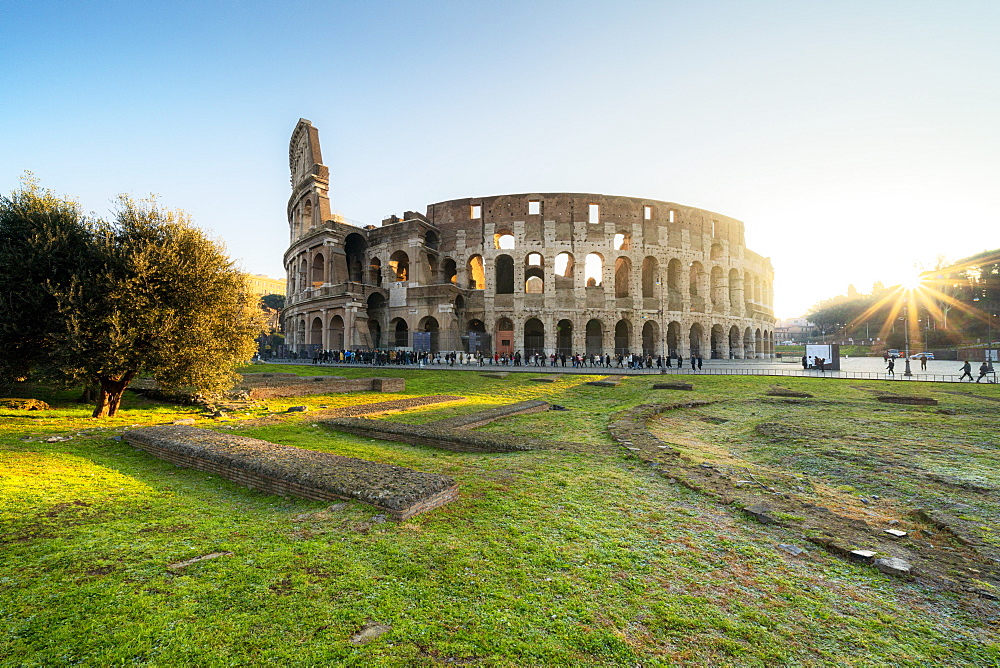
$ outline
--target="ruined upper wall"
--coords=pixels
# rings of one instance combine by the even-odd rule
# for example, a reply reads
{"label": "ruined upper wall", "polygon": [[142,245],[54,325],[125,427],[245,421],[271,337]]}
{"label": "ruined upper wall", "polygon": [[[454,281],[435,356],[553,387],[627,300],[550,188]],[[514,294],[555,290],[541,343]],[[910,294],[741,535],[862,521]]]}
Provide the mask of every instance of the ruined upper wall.
{"label": "ruined upper wall", "polygon": [[[525,244],[547,245],[551,243],[598,241],[607,237],[609,224],[617,232],[631,235],[632,247],[657,246],[705,250],[704,245],[719,241],[728,241],[731,248],[744,245],[744,226],[742,222],[724,215],[674,203],[650,199],[585,193],[527,193],[451,200],[427,206],[427,220],[441,229],[443,240],[464,229],[467,239],[491,236],[486,227],[498,230],[523,222]],[[597,205],[597,220],[592,220],[592,205]]]}

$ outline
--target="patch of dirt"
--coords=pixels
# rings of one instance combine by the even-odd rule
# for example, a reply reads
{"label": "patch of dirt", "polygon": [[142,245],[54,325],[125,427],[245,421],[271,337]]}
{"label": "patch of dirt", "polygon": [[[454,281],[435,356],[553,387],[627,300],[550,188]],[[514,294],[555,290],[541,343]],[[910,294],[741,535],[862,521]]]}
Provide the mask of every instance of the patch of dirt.
{"label": "patch of dirt", "polygon": [[[612,436],[631,454],[655,467],[661,475],[736,509],[747,509],[762,521],[801,531],[802,538],[845,558],[854,549],[872,550],[880,557],[897,557],[912,564],[912,577],[932,588],[965,594],[964,604],[978,611],[984,611],[1000,588],[1000,561],[994,557],[993,550],[977,544],[970,531],[951,526],[938,515],[926,515],[888,499],[864,500],[850,492],[843,492],[830,485],[812,482],[801,475],[775,470],[740,460],[717,446],[704,441],[690,430],[681,434],[669,429],[670,440],[689,451],[700,452],[713,459],[703,459],[691,454],[682,454],[670,443],[658,438],[647,428],[642,435],[635,422],[655,418],[656,407],[641,406],[618,415],[609,425]],[[831,436],[823,431],[767,421],[756,426],[757,433],[769,439],[790,441]],[[701,421],[703,417],[676,405],[668,421]],[[906,536],[898,539],[885,532],[889,529],[908,532]]]}

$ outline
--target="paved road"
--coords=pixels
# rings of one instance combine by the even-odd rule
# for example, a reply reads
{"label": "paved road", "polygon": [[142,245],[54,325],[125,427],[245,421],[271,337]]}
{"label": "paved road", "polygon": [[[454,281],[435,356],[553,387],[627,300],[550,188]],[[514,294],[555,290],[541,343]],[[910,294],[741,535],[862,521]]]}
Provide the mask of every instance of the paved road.
{"label": "paved road", "polygon": [[[841,370],[821,372],[814,370],[803,371],[799,356],[781,359],[757,360],[705,360],[701,371],[691,371],[689,362],[682,368],[664,369],[665,374],[678,375],[752,375],[876,379],[895,381],[922,381],[957,382],[961,372],[961,361],[928,360],[926,371],[920,371],[920,361],[911,361],[911,376],[906,377],[904,360],[897,360],[894,376],[888,375],[882,358],[868,357],[841,358]],[[471,365],[430,365],[422,368],[430,370],[504,371],[518,373],[575,373],[597,375],[619,374],[624,375],[661,374],[659,369],[628,370],[623,368],[585,367],[574,369],[568,361],[567,367],[503,366],[490,366],[478,367]],[[368,365],[322,364],[317,366],[353,368],[364,367]],[[284,361],[271,362],[313,366],[308,360]],[[978,364],[973,364],[973,377],[978,377]],[[414,364],[401,368],[414,369],[421,368]],[[996,379],[996,375],[990,375],[983,381]],[[391,369],[397,367],[390,365],[381,368]]]}

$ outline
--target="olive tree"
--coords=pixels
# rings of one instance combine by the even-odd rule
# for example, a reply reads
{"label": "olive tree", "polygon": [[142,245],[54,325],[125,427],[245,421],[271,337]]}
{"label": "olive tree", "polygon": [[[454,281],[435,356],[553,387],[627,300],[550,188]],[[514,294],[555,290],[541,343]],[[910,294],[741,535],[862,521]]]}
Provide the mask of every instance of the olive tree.
{"label": "olive tree", "polygon": [[[17,326],[5,321],[3,344],[16,339],[34,354],[26,365],[36,377],[67,381],[86,381],[100,386],[94,417],[115,416],[125,389],[136,376],[149,375],[164,389],[187,387],[211,391],[232,387],[236,367],[251,358],[264,321],[256,298],[250,291],[243,272],[236,268],[219,243],[205,236],[182,212],[161,208],[154,199],[139,201],[123,196],[118,199],[116,212],[110,220],[91,220],[79,215],[74,226],[79,244],[65,272],[42,283],[41,296],[50,312],[41,347],[34,345],[34,325]],[[32,304],[21,301],[22,312],[0,315],[5,320],[27,321],[40,314]],[[11,242],[7,228],[0,226],[0,248]],[[22,282],[8,270],[14,286]],[[1,200],[0,208],[6,207],[9,200]]]}

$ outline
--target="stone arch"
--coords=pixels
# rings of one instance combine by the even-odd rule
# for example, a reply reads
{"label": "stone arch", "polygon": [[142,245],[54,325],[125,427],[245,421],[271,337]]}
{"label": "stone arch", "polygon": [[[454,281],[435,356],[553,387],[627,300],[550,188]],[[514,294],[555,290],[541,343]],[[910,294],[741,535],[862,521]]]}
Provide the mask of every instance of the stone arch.
{"label": "stone arch", "polygon": [[596,319],[592,319],[587,322],[585,330],[586,340],[586,355],[599,355],[603,354],[603,326],[600,320]]}
{"label": "stone arch", "polygon": [[691,303],[691,311],[698,312],[705,312],[705,297],[702,286],[704,271],[700,262],[695,261],[691,263],[689,271],[689,292]]}
{"label": "stone arch", "polygon": [[437,232],[433,230],[427,230],[424,235],[423,242],[424,246],[432,250],[438,250],[439,246],[440,238]]}
{"label": "stone arch", "polygon": [[499,229],[494,235],[494,249],[511,250],[515,248],[515,239],[513,233],[508,229]]}
{"label": "stone arch", "polygon": [[727,356],[725,334],[722,325],[716,324],[711,327],[711,337],[710,341],[711,349],[711,359],[721,359]]}
{"label": "stone arch", "polygon": [[563,251],[558,254],[555,259],[554,270],[557,278],[572,278],[574,275],[574,258],[571,253]]}
{"label": "stone arch", "polygon": [[683,302],[683,298],[681,286],[681,279],[683,268],[682,264],[679,259],[674,258],[669,261],[667,270],[668,278],[668,310],[673,311],[681,311]]}
{"label": "stone arch", "polygon": [[390,256],[389,263],[390,270],[393,272],[394,281],[401,282],[409,280],[409,258],[407,253],[401,250],[397,250]]}
{"label": "stone arch", "polygon": [[369,284],[380,286],[382,285],[382,269],[381,260],[377,257],[371,257],[369,264]]}
{"label": "stone arch", "polygon": [[495,294],[514,294],[514,265],[513,258],[509,255],[504,254],[496,256],[495,265]]}
{"label": "stone arch", "polygon": [[529,253],[525,258],[525,279],[524,292],[527,294],[540,294],[544,293],[544,260],[541,254],[537,253]]}
{"label": "stone arch", "polygon": [[368,323],[368,335],[371,349],[375,350],[383,348],[382,333],[382,327],[378,320],[369,318]]}
{"label": "stone arch", "polygon": [[754,332],[754,339],[755,345],[754,347],[755,357],[760,358],[763,356],[763,346],[761,334],[761,331],[758,327]]}
{"label": "stone arch", "polygon": [[363,282],[364,257],[368,247],[367,241],[361,234],[355,233],[350,233],[345,238],[344,247],[347,273],[347,280],[353,282]]}
{"label": "stone arch", "polygon": [[667,355],[679,355],[681,348],[681,326],[679,322],[675,321],[671,321],[668,325],[667,330],[667,338],[666,342],[667,350]]}
{"label": "stone arch", "polygon": [[319,287],[323,285],[325,281],[325,259],[322,253],[317,253],[313,256],[310,274],[310,283],[311,287]]}
{"label": "stone arch", "polygon": [[587,287],[595,287],[602,286],[603,282],[603,271],[604,259],[602,255],[598,253],[589,253],[585,259],[585,279]]}
{"label": "stone arch", "polygon": [[532,318],[525,322],[523,333],[524,344],[523,347],[523,354],[527,356],[536,353],[545,354],[545,342],[544,325],[538,318]]}
{"label": "stone arch", "polygon": [[732,359],[742,358],[741,349],[741,338],[739,328],[735,325],[731,326],[729,331],[728,352],[728,357]]}
{"label": "stone arch", "polygon": [[647,320],[643,326],[642,331],[642,349],[643,355],[651,355],[655,357],[660,354],[659,350],[660,330],[659,324],[654,320]]}
{"label": "stone arch", "polygon": [[474,318],[469,320],[466,325],[467,339],[466,352],[473,353],[477,352],[484,355],[490,352],[490,347],[489,340],[486,334],[486,329],[485,324],[482,320]]}
{"label": "stone arch", "polygon": [[718,313],[723,313],[725,309],[724,305],[726,290],[726,282],[724,272],[720,266],[716,265],[712,267],[710,276],[711,284],[711,299],[713,306],[713,312]]}
{"label": "stone arch", "polygon": [[457,284],[457,266],[455,260],[449,257],[442,262],[441,273],[442,282],[445,283]]}
{"label": "stone arch", "polygon": [[630,295],[631,261],[626,257],[622,256],[617,258],[615,264],[615,297],[627,297]]}
{"label": "stone arch", "polygon": [[691,326],[689,332],[689,346],[690,356],[696,357],[701,355],[704,343],[704,330],[700,323],[695,322]]}
{"label": "stone arch", "polygon": [[570,355],[574,354],[572,340],[573,342],[573,324],[571,320],[563,319],[558,321],[556,328],[556,352],[563,354]]}
{"label": "stone arch", "polygon": [[658,297],[660,282],[659,268],[657,259],[652,256],[646,256],[643,260],[641,272],[642,286],[642,297],[646,299]]}
{"label": "stone arch", "polygon": [[313,204],[311,200],[307,198],[303,203],[302,212],[302,219],[300,229],[300,234],[305,232],[315,225],[313,210]]}
{"label": "stone arch", "polygon": [[439,352],[440,325],[435,317],[431,316],[424,316],[418,323],[416,331],[414,333],[414,349],[418,349],[418,339],[419,341],[419,349],[433,353]]}
{"label": "stone arch", "polygon": [[730,314],[739,316],[741,307],[743,301],[742,296],[742,282],[738,270],[731,268],[728,274],[728,292],[730,308]]}
{"label": "stone arch", "polygon": [[613,250],[622,250],[626,251],[631,250],[632,244],[632,236],[631,232],[622,230],[615,233],[613,237]]}
{"label": "stone arch", "polygon": [[311,345],[323,346],[323,321],[319,316],[313,318],[310,326],[309,339],[308,343]]}
{"label": "stone arch", "polygon": [[495,329],[496,353],[505,354],[511,355],[514,351],[514,324],[509,318],[503,317],[498,320]]}
{"label": "stone arch", "polygon": [[333,350],[341,350],[345,349],[345,326],[343,318],[338,314],[330,319],[328,330],[329,349]]}
{"label": "stone arch", "polygon": [[632,325],[630,321],[622,319],[616,323],[614,333],[614,343],[615,353],[626,355],[630,352],[632,333]]}
{"label": "stone arch", "polygon": [[468,262],[468,273],[469,277],[468,284],[468,289],[481,290],[485,290],[485,273],[483,260],[480,255],[473,255]]}
{"label": "stone arch", "polygon": [[401,318],[394,318],[389,324],[393,339],[392,343],[394,348],[404,348],[409,346],[409,326],[405,319]]}

